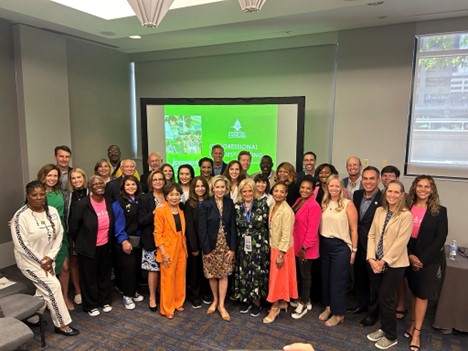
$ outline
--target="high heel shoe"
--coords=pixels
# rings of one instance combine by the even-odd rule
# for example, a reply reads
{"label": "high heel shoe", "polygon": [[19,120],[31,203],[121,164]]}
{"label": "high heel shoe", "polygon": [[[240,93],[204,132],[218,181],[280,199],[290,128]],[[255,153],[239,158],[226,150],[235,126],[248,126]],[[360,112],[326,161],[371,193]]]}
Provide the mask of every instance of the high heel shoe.
{"label": "high heel shoe", "polygon": [[323,321],[327,321],[329,318],[331,314],[331,311],[326,309],[319,315],[319,320]]}
{"label": "high heel shoe", "polygon": [[270,311],[267,316],[263,319],[263,323],[268,324],[272,323],[275,321],[281,310],[279,307],[272,307],[270,310]]}
{"label": "high heel shoe", "polygon": [[[418,346],[419,345],[410,344],[409,348],[410,350],[411,351],[419,351],[420,347],[420,345]],[[420,334],[421,330],[416,328],[414,328],[414,331],[416,331]],[[419,335],[419,339],[420,339],[420,335]],[[420,344],[420,340],[419,341]]]}
{"label": "high heel shoe", "polygon": [[344,317],[340,317],[333,315],[330,319],[325,322],[325,326],[332,327],[334,327],[344,322]]}
{"label": "high heel shoe", "polygon": [[151,305],[148,306],[150,311],[153,312],[157,312],[157,305],[155,306],[149,306]]}
{"label": "high heel shoe", "polygon": [[226,309],[220,309],[218,306],[218,311],[224,321],[230,321],[230,316]]}
{"label": "high heel shoe", "polygon": [[407,330],[409,329],[411,329],[411,327],[414,323],[416,321],[412,320],[410,325],[409,328],[404,332],[403,335],[405,338],[412,338],[412,334],[408,331],[410,330]]}

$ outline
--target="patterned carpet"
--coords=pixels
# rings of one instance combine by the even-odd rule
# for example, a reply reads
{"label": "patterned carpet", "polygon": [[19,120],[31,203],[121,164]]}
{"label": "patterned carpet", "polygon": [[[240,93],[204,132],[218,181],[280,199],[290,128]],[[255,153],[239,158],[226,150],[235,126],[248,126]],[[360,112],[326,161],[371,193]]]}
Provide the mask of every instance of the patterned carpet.
{"label": "patterned carpet", "polygon": [[[343,324],[333,328],[326,327],[317,319],[322,307],[316,306],[300,320],[294,320],[283,312],[273,324],[266,325],[261,322],[266,313],[265,309],[258,318],[238,313],[238,304],[229,302],[227,308],[231,315],[231,322],[224,322],[218,314],[206,315],[206,304],[200,309],[193,309],[189,303],[185,304],[186,311],[176,314],[174,320],[169,320],[158,313],[151,313],[147,306],[147,299],[137,304],[136,309],[131,311],[125,310],[122,304],[120,295],[115,291],[113,298],[113,312],[106,314],[102,313],[97,317],[90,317],[79,308],[72,312],[73,324],[81,332],[79,336],[67,338],[53,333],[53,325],[47,312],[45,317],[48,322],[46,329],[47,347],[41,349],[38,330],[34,330],[36,336],[21,349],[25,350],[133,350],[170,351],[190,350],[197,351],[220,350],[281,350],[284,345],[294,342],[311,342],[317,351],[351,351],[378,350],[366,338],[366,334],[373,331],[375,327],[359,328],[359,322],[363,315],[347,315]],[[423,351],[458,351],[467,350],[468,340],[467,335],[444,335],[430,327],[434,315],[428,315],[421,342]],[[398,327],[399,337],[397,345],[390,349],[396,351],[409,350],[408,341],[402,337],[406,322],[399,322]],[[1,270],[9,279],[25,281],[15,266]]]}

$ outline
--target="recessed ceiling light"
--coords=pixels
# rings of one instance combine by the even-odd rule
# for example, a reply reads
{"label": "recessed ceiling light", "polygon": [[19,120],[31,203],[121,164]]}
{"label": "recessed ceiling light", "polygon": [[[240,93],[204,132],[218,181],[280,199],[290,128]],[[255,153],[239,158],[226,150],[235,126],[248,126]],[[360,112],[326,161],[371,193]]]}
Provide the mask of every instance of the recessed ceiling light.
{"label": "recessed ceiling light", "polygon": [[139,35],[130,35],[129,38],[132,39],[138,40],[136,39],[141,39],[141,36]]}
{"label": "recessed ceiling light", "polygon": [[[135,13],[129,4],[126,0],[95,0],[91,1],[75,0],[49,0],[57,3],[94,16],[107,20],[109,20],[127,17],[135,16]],[[220,2],[226,0],[175,0],[170,8],[171,10],[181,8],[207,4],[211,3]]]}

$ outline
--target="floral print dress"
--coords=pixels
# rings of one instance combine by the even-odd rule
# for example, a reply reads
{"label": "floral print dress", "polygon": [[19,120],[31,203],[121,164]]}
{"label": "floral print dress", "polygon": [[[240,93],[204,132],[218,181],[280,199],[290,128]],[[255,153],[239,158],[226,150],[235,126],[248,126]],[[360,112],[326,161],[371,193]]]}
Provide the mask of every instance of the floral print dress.
{"label": "floral print dress", "polygon": [[236,297],[239,297],[241,302],[250,303],[266,298],[268,291],[268,282],[270,261],[269,246],[268,217],[269,209],[266,200],[254,200],[251,205],[251,209],[247,210],[243,201],[235,204],[236,219],[237,239],[238,244],[236,261],[237,261],[234,284]]}

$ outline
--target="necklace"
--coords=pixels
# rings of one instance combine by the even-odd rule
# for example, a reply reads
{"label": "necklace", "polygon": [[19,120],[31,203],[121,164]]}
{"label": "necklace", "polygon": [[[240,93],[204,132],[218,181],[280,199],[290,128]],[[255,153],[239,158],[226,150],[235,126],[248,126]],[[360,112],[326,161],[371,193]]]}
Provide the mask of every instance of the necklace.
{"label": "necklace", "polygon": [[[50,242],[51,238],[50,226],[46,224],[45,218],[46,220],[46,215],[45,211],[40,212],[36,212],[32,209],[30,208],[37,227],[40,229],[45,228],[47,231],[48,242]],[[38,216],[35,215],[37,214]],[[50,218],[49,221],[50,223]]]}

